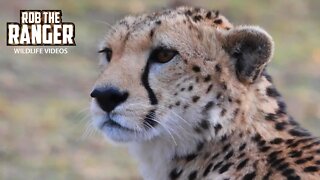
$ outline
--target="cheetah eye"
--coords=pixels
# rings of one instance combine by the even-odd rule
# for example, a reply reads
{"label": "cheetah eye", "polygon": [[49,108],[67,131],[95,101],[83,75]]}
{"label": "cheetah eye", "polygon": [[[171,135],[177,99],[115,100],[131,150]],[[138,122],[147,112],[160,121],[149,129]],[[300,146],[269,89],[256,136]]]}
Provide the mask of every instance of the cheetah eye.
{"label": "cheetah eye", "polygon": [[111,49],[106,47],[106,48],[103,49],[98,51],[98,53],[104,53],[106,57],[106,59],[109,63],[110,62],[112,55],[112,50]]}
{"label": "cheetah eye", "polygon": [[155,49],[151,52],[150,59],[156,62],[163,63],[165,63],[169,61],[175,57],[178,53],[179,52],[173,49],[169,49],[161,47]]}

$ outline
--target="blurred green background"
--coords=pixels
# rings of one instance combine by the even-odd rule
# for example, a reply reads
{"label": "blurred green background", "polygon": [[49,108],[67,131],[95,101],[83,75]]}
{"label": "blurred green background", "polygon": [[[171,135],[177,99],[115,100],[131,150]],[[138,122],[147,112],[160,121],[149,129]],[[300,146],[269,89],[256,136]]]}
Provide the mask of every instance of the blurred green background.
{"label": "blurred green background", "polygon": [[[38,0],[6,0],[0,2],[1,21],[0,54],[0,179],[136,179],[140,179],[135,162],[130,158],[125,148],[111,146],[104,140],[100,134],[86,128],[90,118],[88,105],[90,90],[98,73],[97,47],[108,28],[107,23],[111,24],[128,14],[148,12],[178,4],[180,2],[152,0],[147,1],[135,0],[128,1],[122,0],[105,1],[63,0],[50,1]],[[264,28],[273,36],[276,45],[275,56],[269,68],[276,85],[287,101],[290,113],[302,124],[316,134],[320,136],[320,12],[320,0],[314,0],[263,0],[259,1],[249,0],[241,1],[233,0],[187,1],[182,2],[212,9],[219,9],[234,25],[245,24],[257,24]],[[6,22],[19,21],[19,9],[61,9],[63,13],[63,21],[75,22],[77,47],[68,47],[68,55],[17,55],[13,53],[13,47],[6,47]]]}

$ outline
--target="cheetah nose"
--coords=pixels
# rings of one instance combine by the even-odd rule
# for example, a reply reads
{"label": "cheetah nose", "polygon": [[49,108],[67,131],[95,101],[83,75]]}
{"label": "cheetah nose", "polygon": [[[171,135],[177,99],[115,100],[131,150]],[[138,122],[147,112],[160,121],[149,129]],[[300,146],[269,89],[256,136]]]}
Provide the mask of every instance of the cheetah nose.
{"label": "cheetah nose", "polygon": [[122,103],[128,98],[129,94],[127,91],[122,92],[118,89],[114,87],[107,87],[109,86],[105,87],[96,88],[92,91],[90,95],[91,97],[96,99],[101,109],[108,113],[112,111],[114,109],[120,104]]}

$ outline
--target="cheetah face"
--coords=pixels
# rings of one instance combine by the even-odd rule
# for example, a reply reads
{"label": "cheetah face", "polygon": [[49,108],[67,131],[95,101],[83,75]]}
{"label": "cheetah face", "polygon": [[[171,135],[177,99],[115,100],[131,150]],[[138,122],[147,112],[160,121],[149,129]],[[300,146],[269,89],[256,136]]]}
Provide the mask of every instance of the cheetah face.
{"label": "cheetah face", "polygon": [[[110,139],[117,142],[145,141],[158,137],[168,137],[183,138],[194,137],[198,127],[206,128],[211,125],[208,120],[209,116],[215,116],[217,122],[219,112],[210,108],[228,103],[224,97],[230,96],[234,97],[244,92],[249,84],[258,80],[262,70],[272,54],[272,43],[269,37],[263,30],[253,27],[232,27],[224,17],[211,11],[188,8],[179,8],[176,10],[172,10],[135,17],[127,17],[114,26],[108,34],[100,49],[101,57],[102,71],[93,88],[92,95],[91,109],[94,125],[99,129]],[[236,91],[228,91],[227,86],[238,90]]]}

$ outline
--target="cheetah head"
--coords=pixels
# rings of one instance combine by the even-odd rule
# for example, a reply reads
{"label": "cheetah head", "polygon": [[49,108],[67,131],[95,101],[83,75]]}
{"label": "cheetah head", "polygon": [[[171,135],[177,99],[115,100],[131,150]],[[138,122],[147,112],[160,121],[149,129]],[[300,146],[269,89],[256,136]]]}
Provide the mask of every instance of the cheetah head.
{"label": "cheetah head", "polygon": [[[176,138],[194,138],[203,133],[207,130],[219,123],[227,122],[226,118],[233,115],[221,117],[231,111],[235,111],[237,107],[230,106],[239,97],[245,96],[253,85],[259,82],[262,72],[272,56],[273,44],[271,37],[261,28],[253,26],[243,26],[233,27],[227,20],[216,11],[209,11],[197,8],[180,7],[174,10],[169,10],[135,17],[131,16],[125,18],[114,25],[104,40],[100,50],[102,70],[94,86],[91,95],[92,99],[91,108],[94,125],[110,139],[116,142],[133,142],[150,140],[157,137]],[[208,137],[215,136],[208,131]]]}

